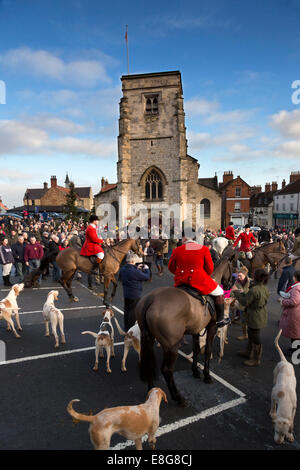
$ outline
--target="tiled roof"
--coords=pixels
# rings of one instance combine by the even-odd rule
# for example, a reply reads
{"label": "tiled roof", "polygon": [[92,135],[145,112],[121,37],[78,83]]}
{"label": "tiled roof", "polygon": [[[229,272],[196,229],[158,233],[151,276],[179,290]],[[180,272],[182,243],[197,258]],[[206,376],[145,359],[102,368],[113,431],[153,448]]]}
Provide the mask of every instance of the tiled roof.
{"label": "tiled roof", "polygon": [[280,191],[276,192],[276,195],[293,194],[295,194],[300,193],[300,178],[295,181],[294,182],[287,185],[282,189]]}
{"label": "tiled roof", "polygon": [[274,195],[276,191],[269,191],[267,192],[263,192],[257,193],[251,196],[250,199],[250,206],[253,207],[264,207],[269,205],[273,200],[273,195]]}
{"label": "tiled roof", "polygon": [[208,178],[199,178],[198,181],[199,184],[209,188],[212,189],[219,190],[218,186],[217,177],[215,176],[216,177]]}

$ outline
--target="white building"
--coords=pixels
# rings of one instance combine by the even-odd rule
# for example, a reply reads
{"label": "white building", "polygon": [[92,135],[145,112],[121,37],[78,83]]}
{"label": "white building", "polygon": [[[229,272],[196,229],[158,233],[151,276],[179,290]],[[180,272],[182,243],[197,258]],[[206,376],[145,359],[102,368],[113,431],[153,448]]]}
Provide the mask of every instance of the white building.
{"label": "white building", "polygon": [[300,198],[300,172],[292,172],[290,178],[290,183],[284,187],[274,195],[273,220],[273,225],[282,228],[286,228],[290,229],[299,226]]}

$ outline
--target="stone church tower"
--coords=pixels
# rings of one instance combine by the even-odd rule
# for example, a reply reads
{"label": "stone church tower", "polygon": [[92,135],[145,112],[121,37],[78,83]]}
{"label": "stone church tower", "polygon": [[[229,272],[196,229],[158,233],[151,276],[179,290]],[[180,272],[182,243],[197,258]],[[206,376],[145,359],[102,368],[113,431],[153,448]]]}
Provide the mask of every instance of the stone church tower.
{"label": "stone church tower", "polygon": [[[117,184],[110,184],[106,181],[95,198],[96,214],[99,204],[109,202],[119,206],[119,210],[126,219],[128,207],[134,204],[142,204],[148,208],[161,204],[180,204],[180,223],[184,217],[182,207],[184,203],[204,204],[205,225],[213,229],[219,228],[221,219],[221,198],[216,177],[199,180],[198,175],[199,166],[198,161],[187,154],[187,145],[181,76],[179,71],[121,76],[123,97],[120,102],[120,111],[118,145]],[[127,200],[127,206],[124,206],[121,200]]]}

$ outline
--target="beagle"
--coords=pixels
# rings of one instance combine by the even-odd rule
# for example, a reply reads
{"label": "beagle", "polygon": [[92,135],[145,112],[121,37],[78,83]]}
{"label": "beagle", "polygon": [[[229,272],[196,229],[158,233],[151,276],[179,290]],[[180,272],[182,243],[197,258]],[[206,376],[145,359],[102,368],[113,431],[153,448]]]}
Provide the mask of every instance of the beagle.
{"label": "beagle", "polygon": [[116,317],[114,317],[118,331],[121,336],[124,336],[124,351],[121,368],[122,372],[126,372],[127,371],[126,366],[126,359],[131,346],[133,346],[135,350],[138,354],[140,359],[140,348],[141,350],[140,341],[140,330],[139,326],[137,322],[129,329],[127,333],[124,332],[121,328]]}
{"label": "beagle", "polygon": [[91,416],[82,414],[75,411],[72,407],[73,403],[81,400],[75,399],[70,401],[67,407],[68,413],[77,420],[90,422],[89,432],[91,441],[96,450],[108,450],[110,446],[111,437],[116,432],[127,439],[135,441],[136,450],[142,450],[142,437],[148,434],[148,441],[152,449],[155,449],[156,440],[155,435],[160,423],[159,411],[162,399],[167,403],[167,398],[165,392],[159,388],[153,388],[148,392],[146,403],[135,406],[121,406],[113,408],[107,408],[95,415]]}
{"label": "beagle", "polygon": [[17,332],[15,328],[14,323],[12,319],[12,315],[15,315],[16,318],[17,328],[20,332],[22,330],[19,319],[19,314],[18,312],[19,308],[17,304],[17,298],[20,293],[24,288],[24,283],[16,284],[12,286],[8,295],[4,299],[0,301],[0,319],[6,320],[7,324],[7,330],[9,331],[12,329],[17,339],[21,337]]}
{"label": "beagle", "polygon": [[59,339],[57,333],[57,324],[59,325],[61,336],[61,343],[65,344],[64,325],[64,316],[60,310],[54,306],[54,300],[58,300],[59,291],[53,290],[48,293],[47,299],[43,307],[43,312],[42,312],[45,323],[46,331],[45,336],[49,337],[49,321],[50,321],[53,334],[55,338],[55,348],[59,347]]}
{"label": "beagle", "polygon": [[95,344],[95,364],[93,368],[94,371],[98,371],[98,357],[100,352],[100,358],[104,357],[103,354],[103,348],[105,348],[107,356],[107,360],[106,365],[107,369],[107,373],[111,373],[110,364],[110,356],[115,357],[114,348],[114,330],[111,321],[114,315],[112,309],[106,308],[103,313],[103,320],[100,326],[98,334],[90,331],[85,331],[80,334],[89,334],[96,339]]}

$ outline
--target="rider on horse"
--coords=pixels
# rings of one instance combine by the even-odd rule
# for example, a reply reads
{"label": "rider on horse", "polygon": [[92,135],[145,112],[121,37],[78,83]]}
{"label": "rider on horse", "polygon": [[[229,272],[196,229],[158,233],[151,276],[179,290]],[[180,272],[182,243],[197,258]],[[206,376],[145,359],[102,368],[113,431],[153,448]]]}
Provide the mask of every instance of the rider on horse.
{"label": "rider on horse", "polygon": [[250,225],[246,223],[245,227],[245,231],[241,233],[240,234],[236,240],[233,245],[233,247],[236,247],[239,242],[240,241],[241,241],[241,245],[239,249],[239,251],[241,251],[245,252],[248,259],[252,259],[251,244],[251,243],[256,245],[257,246],[259,245],[256,239],[250,230]]}
{"label": "rider on horse", "polygon": [[200,294],[213,296],[216,312],[216,323],[218,327],[223,327],[231,322],[229,319],[224,319],[224,292],[219,284],[209,276],[213,273],[214,267],[209,248],[194,241],[184,235],[182,241],[182,245],[174,249],[170,258],[168,265],[168,270],[174,274],[175,287],[186,284],[197,290]]}
{"label": "rider on horse", "polygon": [[232,220],[226,228],[225,231],[225,235],[226,239],[227,239],[232,243],[234,242],[235,238],[235,233],[233,225],[233,224]]}
{"label": "rider on horse", "polygon": [[102,247],[103,239],[98,238],[97,231],[97,227],[99,222],[99,218],[95,215],[91,215],[89,219],[89,224],[86,230],[85,235],[86,236],[85,241],[81,249],[80,255],[85,256],[96,256],[96,265],[98,266],[102,261],[104,257],[104,251]]}

